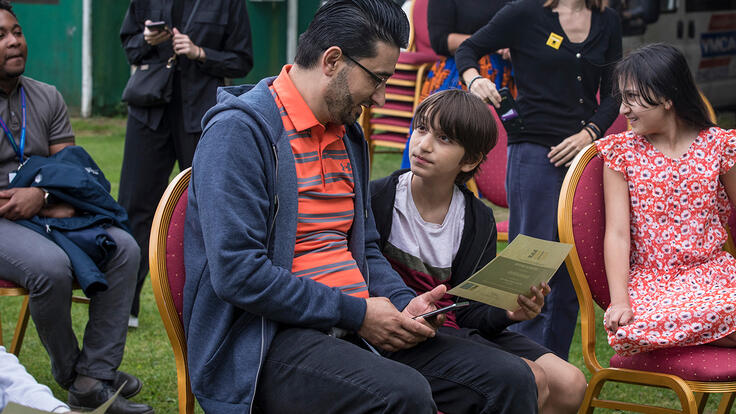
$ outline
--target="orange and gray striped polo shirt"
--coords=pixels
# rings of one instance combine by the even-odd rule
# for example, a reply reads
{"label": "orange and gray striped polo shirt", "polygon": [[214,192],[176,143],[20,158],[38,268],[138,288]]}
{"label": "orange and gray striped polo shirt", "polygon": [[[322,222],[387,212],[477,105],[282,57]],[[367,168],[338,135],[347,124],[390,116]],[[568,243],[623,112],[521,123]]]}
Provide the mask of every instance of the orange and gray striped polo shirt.
{"label": "orange and gray striped polo shirt", "polygon": [[338,289],[349,295],[368,298],[366,283],[348,247],[348,233],[353,223],[354,209],[354,180],[352,168],[343,140],[346,127],[331,124],[323,125],[318,121],[288,76],[291,65],[286,65],[270,87],[271,92],[280,112],[284,128],[289,139],[295,162],[298,190],[298,216],[295,248],[292,272],[296,277],[307,277],[313,280]]}

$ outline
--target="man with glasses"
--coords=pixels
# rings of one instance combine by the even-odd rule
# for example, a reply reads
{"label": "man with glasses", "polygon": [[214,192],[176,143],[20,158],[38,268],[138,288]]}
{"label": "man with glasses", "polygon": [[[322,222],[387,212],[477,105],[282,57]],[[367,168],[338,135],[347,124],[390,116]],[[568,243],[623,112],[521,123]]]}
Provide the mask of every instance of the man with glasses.
{"label": "man with glasses", "polygon": [[434,303],[445,295],[444,285],[418,297],[406,286],[377,249],[378,236],[369,204],[367,144],[356,122],[364,107],[385,104],[385,81],[393,74],[400,47],[406,45],[409,27],[403,11],[390,0],[330,0],[319,9],[306,32],[301,36],[294,65],[286,65],[277,77],[264,79],[259,84],[220,89],[217,105],[205,115],[203,134],[194,157],[184,238],[186,274],[183,311],[193,392],[206,412],[241,413],[254,409],[269,413],[335,413],[388,412],[392,413],[481,412],[536,412],[536,386],[530,368],[518,358],[508,358],[474,342],[435,333],[444,318],[413,318],[435,308]]}

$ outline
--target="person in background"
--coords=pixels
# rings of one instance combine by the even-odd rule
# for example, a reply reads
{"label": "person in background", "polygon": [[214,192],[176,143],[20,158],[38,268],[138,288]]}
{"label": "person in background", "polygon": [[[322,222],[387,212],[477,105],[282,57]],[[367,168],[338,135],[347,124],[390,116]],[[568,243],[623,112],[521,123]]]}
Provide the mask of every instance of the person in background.
{"label": "person in background", "polygon": [[728,238],[727,222],[736,193],[736,131],[717,128],[711,121],[683,54],[673,46],[660,43],[645,46],[632,52],[617,65],[614,77],[621,99],[620,111],[629,121],[631,131],[607,137],[595,143],[605,163],[603,178],[606,218],[604,256],[611,301],[603,316],[609,343],[617,353],[626,356],[657,349],[704,344],[736,348],[736,259],[722,249]]}
{"label": "person in background", "polygon": [[495,359],[485,346],[435,331],[444,318],[422,318],[446,292],[443,285],[416,297],[377,249],[377,234],[370,205],[368,147],[357,120],[365,106],[385,104],[385,81],[393,74],[401,46],[408,44],[409,24],[403,11],[391,0],[331,0],[322,5],[299,41],[294,64],[284,66],[280,74],[253,85],[221,89],[217,105],[205,115],[205,130],[196,152],[189,190],[184,242],[186,276],[183,311],[193,392],[206,412],[242,414],[252,409],[270,413],[408,413],[435,414],[439,411],[468,413],[537,413],[537,393],[531,368],[518,358]]}
{"label": "person in background", "polygon": [[[142,257],[137,277],[136,292],[131,310],[130,326],[137,327],[140,308],[140,292],[149,269],[148,250],[149,234],[156,207],[167,185],[176,161],[181,171],[191,166],[193,154],[201,133],[201,119],[205,112],[216,103],[216,88],[225,84],[225,78],[238,78],[246,76],[253,65],[250,25],[245,2],[241,0],[178,0],[174,1],[154,0],[131,0],[120,31],[120,38],[130,65],[140,65],[152,62],[165,62],[172,56],[176,57],[172,99],[168,104],[150,107],[129,105],[118,201],[128,212],[132,233],[141,248]],[[153,21],[164,21],[167,28],[153,31],[145,26]]]}
{"label": "person in background", "polygon": [[[472,94],[458,90],[444,90],[431,95],[418,106],[414,120],[414,129],[411,139],[411,170],[400,170],[387,177],[371,182],[371,203],[380,237],[379,248],[406,283],[418,293],[429,291],[439,285],[445,285],[449,289],[459,285],[496,256],[496,227],[492,210],[470,192],[464,184],[477,170],[496,142],[497,130],[488,105]],[[495,358],[522,358],[533,369],[537,386],[538,404],[541,413],[575,413],[579,407],[586,389],[586,379],[578,368],[563,360],[547,349],[522,335],[506,329],[509,325],[534,318],[542,308],[549,286],[530,286],[531,298],[521,295],[516,298],[519,308],[512,312],[474,301],[468,306],[449,313],[439,332],[462,337],[488,346],[488,352]],[[449,294],[439,301],[437,306],[446,306],[455,301]]]}
{"label": "person in background", "polygon": [[[605,7],[602,0],[520,0],[509,4],[499,11],[490,22],[461,44],[455,55],[458,69],[470,92],[498,107],[502,99],[495,84],[479,74],[477,61],[479,57],[502,48],[509,48],[513,57],[514,75],[518,93],[517,106],[524,126],[515,131],[509,131],[506,186],[509,209],[509,241],[521,234],[548,240],[557,240],[557,204],[561,185],[570,162],[581,149],[602,135],[616,118],[616,102],[612,95],[611,70],[622,54],[621,26],[616,12]],[[564,265],[549,282],[552,290],[539,317],[513,325],[510,329],[523,334],[548,348],[566,361],[577,320],[578,302],[569,276]],[[600,92],[600,105],[596,98]]]}
{"label": "person in background", "polygon": [[107,289],[96,293],[90,298],[89,319],[86,325],[81,350],[72,327],[71,312],[72,287],[75,277],[69,255],[51,239],[52,228],[48,227],[44,236],[18,223],[38,216],[46,218],[71,217],[77,213],[70,205],[54,199],[47,190],[39,186],[8,188],[11,180],[23,172],[23,166],[30,156],[49,157],[74,144],[74,136],[63,98],[55,87],[24,76],[27,53],[26,38],[9,2],[2,0],[0,6],[0,122],[4,133],[0,138],[0,276],[29,290],[31,315],[41,342],[49,355],[53,377],[61,387],[68,390],[70,405],[83,408],[95,408],[105,402],[122,385],[127,384],[108,412],[112,414],[150,414],[154,410],[146,404],[135,403],[127,399],[139,393],[143,383],[133,375],[117,370],[123,358],[127,331],[127,317],[135,287],[135,272],[139,264],[139,249],[132,236],[121,227],[106,227],[105,232],[116,246],[104,266],[98,269],[104,273]]}
{"label": "person in background", "polygon": [[[420,101],[435,92],[448,89],[466,89],[458,72],[454,56],[457,49],[462,42],[489,22],[492,17],[510,0],[429,0],[428,4],[427,19],[431,46],[438,55],[443,57],[436,62],[428,72],[422,86]],[[507,87],[515,97],[516,90],[512,74],[512,67],[508,50],[502,50],[500,54],[494,52],[484,55],[478,59],[479,73],[494,82],[497,88]],[[409,168],[410,164],[409,153],[409,142],[407,141],[402,160],[401,168]]]}

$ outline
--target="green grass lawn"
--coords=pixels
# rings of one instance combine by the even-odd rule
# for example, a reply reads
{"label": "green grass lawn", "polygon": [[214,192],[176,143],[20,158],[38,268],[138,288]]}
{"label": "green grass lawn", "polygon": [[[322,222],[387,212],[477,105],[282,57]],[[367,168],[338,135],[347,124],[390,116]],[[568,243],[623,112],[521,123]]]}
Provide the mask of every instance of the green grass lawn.
{"label": "green grass lawn", "polygon": [[[140,328],[129,331],[124,358],[121,369],[139,376],[144,382],[144,389],[134,400],[147,403],[153,406],[159,414],[177,413],[176,379],[173,355],[154,300],[150,284],[146,282],[142,295],[140,321]],[[117,195],[124,140],[125,119],[121,118],[94,118],[89,120],[73,119],[72,124],[77,137],[77,144],[86,148],[94,158],[112,184],[112,194]],[[21,361],[38,381],[49,385],[58,398],[66,401],[66,394],[54,381],[50,373],[49,359],[38,338],[31,320],[25,339],[20,357]],[[673,408],[680,407],[673,392],[657,390],[608,385],[602,394],[611,398],[625,398],[631,401],[663,404]],[[9,345],[20,304],[20,298],[3,298],[0,302],[0,313],[3,325],[2,334]],[[380,153],[375,156],[371,178],[379,178],[388,174],[400,165],[400,155]],[[73,304],[74,327],[80,340],[87,318],[87,305]],[[582,360],[579,327],[579,323],[570,352],[570,361],[589,375]],[[612,349],[607,345],[604,332],[599,329],[596,348],[601,362],[605,365],[612,354]],[[717,401],[711,401],[706,412],[715,412]],[[494,208],[497,217],[504,217],[507,212],[503,209]],[[596,412],[612,412],[609,410],[599,410]],[[600,309],[598,321],[602,320]]]}

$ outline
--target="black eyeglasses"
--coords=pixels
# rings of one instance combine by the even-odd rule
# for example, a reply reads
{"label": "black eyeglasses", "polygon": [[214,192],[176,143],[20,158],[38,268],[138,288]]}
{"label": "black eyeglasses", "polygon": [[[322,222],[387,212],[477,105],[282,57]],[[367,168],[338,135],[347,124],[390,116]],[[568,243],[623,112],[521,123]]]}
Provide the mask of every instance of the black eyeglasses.
{"label": "black eyeglasses", "polygon": [[344,56],[358,66],[364,71],[371,76],[374,81],[375,85],[375,90],[379,89],[383,85],[386,83],[389,78],[388,76],[386,77],[380,76],[372,71],[368,69],[350,56],[343,52],[343,56]]}

